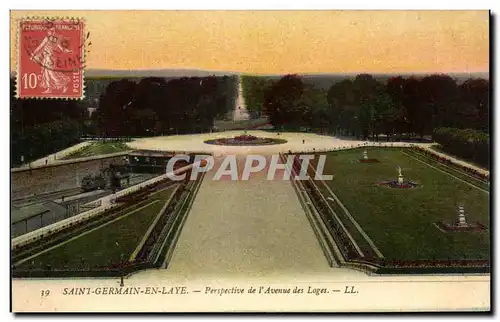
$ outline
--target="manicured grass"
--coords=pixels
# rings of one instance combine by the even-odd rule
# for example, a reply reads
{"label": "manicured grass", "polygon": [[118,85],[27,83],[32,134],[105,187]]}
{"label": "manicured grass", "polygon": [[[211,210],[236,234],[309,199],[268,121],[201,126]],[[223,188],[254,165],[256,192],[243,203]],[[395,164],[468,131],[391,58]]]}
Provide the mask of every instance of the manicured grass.
{"label": "manicured grass", "polygon": [[220,131],[239,130],[250,129],[267,124],[270,122],[265,118],[259,118],[257,119],[252,119],[235,121],[231,120],[226,121],[222,120],[215,121],[215,125]]}
{"label": "manicured grass", "polygon": [[462,171],[457,167],[453,165],[444,164],[424,154],[410,149],[408,149],[403,152],[407,154],[411,157],[415,158],[454,176],[469,183],[485,190],[489,191],[490,187],[488,182],[480,179],[472,175]]}
{"label": "manicured grass", "polygon": [[130,150],[130,149],[125,143],[121,142],[92,142],[92,143],[73,153],[72,153],[63,159],[69,159],[86,157],[104,154],[108,154]]}
{"label": "manicured grass", "polygon": [[[341,151],[328,153],[324,173],[334,175],[333,180],[327,182],[332,191],[339,197],[341,201],[387,259],[399,260],[438,259],[489,259],[490,243],[490,231],[480,232],[445,233],[434,227],[436,221],[453,222],[457,219],[457,205],[464,203],[468,222],[478,221],[489,228],[489,195],[485,192],[469,185],[402,153],[406,149],[396,149],[368,148],[368,157],[379,159],[380,163],[365,164],[357,162],[362,156],[362,150]],[[415,181],[423,185],[419,188],[405,189],[393,189],[374,185],[378,182],[397,178],[397,166],[401,167],[405,180]],[[356,240],[360,234],[353,234]]]}
{"label": "manicured grass", "polygon": [[31,259],[25,262],[18,267],[21,269],[47,269],[47,265],[50,265],[51,269],[58,270],[66,269],[71,270],[77,270],[103,268],[107,266],[115,265],[121,262],[121,258],[126,261],[135,249],[159,212],[174,190],[173,186],[159,192],[150,198],[144,207],[135,208],[129,212],[125,211],[123,216],[117,220],[105,225],[90,232],[79,236],[69,242]]}

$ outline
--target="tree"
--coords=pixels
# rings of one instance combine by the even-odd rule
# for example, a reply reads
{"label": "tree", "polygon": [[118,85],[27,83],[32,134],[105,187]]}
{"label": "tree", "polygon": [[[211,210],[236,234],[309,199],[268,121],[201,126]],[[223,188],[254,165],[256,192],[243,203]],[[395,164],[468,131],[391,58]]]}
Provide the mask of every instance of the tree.
{"label": "tree", "polygon": [[411,136],[418,133],[422,139],[426,133],[432,132],[434,115],[433,110],[433,105],[426,101],[422,93],[425,90],[422,86],[420,80],[414,77],[411,77],[405,81],[404,91],[403,104],[407,112],[408,122],[408,130],[407,134]]}
{"label": "tree", "polygon": [[29,99],[17,99],[15,96],[15,81],[13,77],[10,80],[10,122],[11,144],[11,161],[14,166],[20,164],[22,156],[26,162],[39,158],[70,146],[78,141],[81,133],[80,129],[83,127],[85,109],[80,101],[74,100],[51,100]]}
{"label": "tree", "polygon": [[330,128],[330,120],[328,112],[329,108],[325,92],[310,85],[305,85],[304,90],[299,101],[298,105],[302,115],[299,121],[301,126],[308,127],[324,132]]}
{"label": "tree", "polygon": [[264,108],[266,90],[272,86],[273,81],[269,79],[264,77],[246,76],[242,76],[241,81],[243,90],[243,94],[246,106],[249,113],[253,118],[259,117],[262,113]]}
{"label": "tree", "polygon": [[375,97],[373,101],[374,105],[374,133],[377,138],[380,133],[385,133],[388,140],[395,130],[395,125],[401,115],[399,115],[394,102],[391,96],[384,91],[380,91]]}
{"label": "tree", "polygon": [[165,92],[167,84],[164,78],[154,77],[142,78],[135,88],[136,94],[130,106],[129,105],[131,127],[130,129],[132,135],[148,135],[155,134],[162,131],[163,127],[163,122],[159,121],[168,118],[167,99]]}
{"label": "tree", "polygon": [[[460,100],[469,104],[475,107],[477,111],[477,115],[476,128],[483,131],[488,132],[489,130],[489,81],[484,79],[469,79],[459,86],[459,90]],[[470,105],[467,109],[471,109]]]}
{"label": "tree", "polygon": [[270,87],[265,93],[264,109],[269,118],[270,122],[278,129],[285,127],[293,129],[297,129],[302,122],[300,118],[306,113],[304,104],[299,104],[304,89],[304,85],[301,79],[296,75],[286,75]]}
{"label": "tree", "polygon": [[164,78],[152,77],[143,78],[137,83],[124,79],[110,83],[101,98],[97,117],[101,133],[108,136],[127,135],[139,135],[144,136],[161,134],[182,133],[191,133],[209,131],[213,126],[214,119],[226,114],[231,102],[235,100],[233,91],[235,78],[209,76],[207,77],[186,77],[174,79],[167,82]]}
{"label": "tree", "polygon": [[332,128],[341,133],[361,136],[366,139],[371,135],[378,137],[380,131],[388,133],[392,133],[393,120],[396,114],[391,96],[386,93],[386,87],[372,76],[368,74],[359,74],[353,81],[345,80],[334,84],[328,89],[327,99],[329,106],[329,116]]}
{"label": "tree", "polygon": [[353,124],[356,122],[355,117],[357,113],[357,108],[355,100],[354,83],[348,79],[334,84],[329,89],[327,95],[327,101],[329,105],[328,115],[332,129],[336,132],[347,132],[349,135],[355,131]]}
{"label": "tree", "polygon": [[346,80],[333,84],[328,91],[327,98],[329,109],[327,114],[330,121],[330,126],[334,132],[352,135],[361,135],[365,138],[371,135],[377,136],[380,132],[390,136],[394,133],[406,134],[410,136],[419,135],[422,139],[425,135],[431,134],[435,126],[442,126],[462,128],[471,127],[484,131],[488,131],[489,91],[489,84],[487,80],[469,80],[459,86],[452,78],[446,75],[431,75],[420,79],[413,76],[407,79],[400,76],[388,78],[386,86],[367,74],[360,74],[352,81]]}
{"label": "tree", "polygon": [[427,108],[431,110],[434,116],[433,123],[431,128],[443,126],[453,118],[453,114],[450,113],[449,108],[452,102],[456,100],[458,96],[458,88],[456,82],[449,75],[437,74],[424,77],[420,82],[420,87],[419,94],[423,105],[423,110],[427,112]]}
{"label": "tree", "polygon": [[367,139],[369,135],[373,134],[373,135],[377,136],[376,130],[377,114],[381,114],[378,111],[386,110],[389,106],[388,100],[390,100],[389,96],[385,94],[386,89],[384,85],[373,78],[373,76],[366,74],[359,74],[355,79],[353,83],[355,96],[355,105],[359,107],[357,116],[358,128],[358,134],[361,134],[364,139]]}
{"label": "tree", "polygon": [[406,79],[400,76],[389,78],[386,87],[386,91],[390,96],[393,102],[394,106],[394,110],[391,116],[392,120],[392,126],[394,133],[398,133],[398,134],[411,132],[408,117],[408,111],[405,105],[405,90],[407,83]]}
{"label": "tree", "polygon": [[133,103],[136,97],[136,91],[137,83],[125,79],[124,79],[110,83],[107,87],[99,102],[99,107],[97,111],[97,116],[101,135],[111,136],[131,135],[130,129],[133,127],[133,122],[132,118],[133,114]]}
{"label": "tree", "polygon": [[489,135],[486,133],[472,129],[442,128],[438,128],[434,130],[433,136],[433,140],[440,144],[443,149],[452,154],[475,161],[484,166],[489,167],[490,144],[489,139]]}
{"label": "tree", "polygon": [[450,118],[448,122],[443,123],[445,126],[463,129],[467,128],[480,129],[482,128],[479,112],[477,106],[470,102],[459,100],[457,100],[450,103],[449,112]]}

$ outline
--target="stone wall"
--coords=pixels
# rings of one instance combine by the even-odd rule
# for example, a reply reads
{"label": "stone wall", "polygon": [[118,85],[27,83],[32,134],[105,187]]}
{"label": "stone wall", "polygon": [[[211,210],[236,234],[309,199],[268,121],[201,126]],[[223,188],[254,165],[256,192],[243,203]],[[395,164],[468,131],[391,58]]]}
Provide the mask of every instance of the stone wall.
{"label": "stone wall", "polygon": [[85,176],[91,174],[97,174],[103,169],[107,167],[111,164],[124,164],[123,155],[117,156],[103,157],[82,161],[68,162],[29,169],[15,169],[11,170],[11,199],[13,200],[30,196],[68,189],[76,188],[80,187],[81,179]]}

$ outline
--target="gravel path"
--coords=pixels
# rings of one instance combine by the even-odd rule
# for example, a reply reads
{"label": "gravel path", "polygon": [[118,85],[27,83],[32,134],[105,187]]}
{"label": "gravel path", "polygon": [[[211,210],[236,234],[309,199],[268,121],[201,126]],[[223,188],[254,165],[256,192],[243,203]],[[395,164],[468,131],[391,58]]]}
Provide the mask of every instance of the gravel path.
{"label": "gravel path", "polygon": [[461,159],[456,158],[450,155],[444,153],[432,148],[429,146],[423,146],[423,148],[433,153],[445,158],[453,160],[456,163],[460,165],[465,166],[472,168],[481,173],[485,174],[489,174],[489,170],[479,167],[473,164],[467,162]]}
{"label": "gravel path", "polygon": [[283,144],[260,146],[223,146],[207,144],[203,141],[220,138],[229,138],[244,134],[246,131],[233,131],[199,134],[165,136],[159,137],[138,139],[126,144],[131,148],[136,149],[183,152],[187,151],[198,152],[205,152],[219,154],[248,154],[252,153],[275,154],[280,152],[310,150],[316,149],[318,151],[324,149],[331,149],[337,147],[345,147],[365,143],[364,141],[339,139],[331,136],[308,133],[295,133],[285,132],[279,133],[256,130],[247,131],[247,133],[258,137],[282,139],[288,140]]}
{"label": "gravel path", "polygon": [[[326,150],[367,144],[370,146],[378,146],[379,142],[373,142],[351,139],[344,139],[326,135],[312,134],[314,133],[287,132],[279,133],[257,130],[253,130],[246,133],[259,137],[277,138],[288,140],[283,144],[260,146],[221,146],[205,144],[203,142],[210,139],[223,138],[228,138],[243,134],[245,131],[230,131],[213,133],[169,136],[138,139],[127,144],[132,148],[137,149],[147,149],[163,151],[180,152],[190,151],[201,153],[201,152],[212,153],[216,155],[233,154],[274,154],[291,151],[298,152],[309,152]],[[457,164],[464,165],[477,170],[482,173],[489,174],[488,170],[480,168],[464,161],[429,148],[436,143],[416,143],[416,145],[442,156],[452,160]],[[408,143],[400,142],[389,143],[393,147],[400,146],[408,146]],[[380,142],[381,146],[387,144],[386,142]]]}
{"label": "gravel path", "polygon": [[233,113],[233,121],[247,120],[249,119],[249,115],[247,110],[243,94],[243,90],[242,86],[241,77],[239,77],[238,80],[238,95],[237,100],[235,105],[235,109]]}
{"label": "gravel path", "polygon": [[55,153],[36,160],[31,162],[30,165],[26,164],[22,166],[21,167],[21,168],[26,167],[26,168],[30,166],[32,167],[41,166],[54,163],[62,159],[68,155],[83,148],[88,145],[92,143],[87,141],[86,141],[77,144]]}
{"label": "gravel path", "polygon": [[[264,172],[251,176],[249,181],[211,180],[221,160],[217,159],[213,170],[207,173],[189,214],[168,268],[169,274],[195,277],[200,275],[227,276],[227,274],[241,274],[247,276],[264,276],[276,273],[283,274],[316,271],[328,271],[330,268],[292,186],[289,181],[267,181]],[[243,166],[244,158],[238,157],[238,165]]]}

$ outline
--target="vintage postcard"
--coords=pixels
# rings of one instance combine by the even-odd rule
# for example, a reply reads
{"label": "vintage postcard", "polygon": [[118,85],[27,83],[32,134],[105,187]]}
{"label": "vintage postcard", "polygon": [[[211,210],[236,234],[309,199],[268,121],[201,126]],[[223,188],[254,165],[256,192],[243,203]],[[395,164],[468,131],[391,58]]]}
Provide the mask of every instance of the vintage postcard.
{"label": "vintage postcard", "polygon": [[11,61],[10,75],[11,279],[12,312],[419,312],[490,311],[492,246],[490,194],[490,11],[15,11],[10,11]]}

